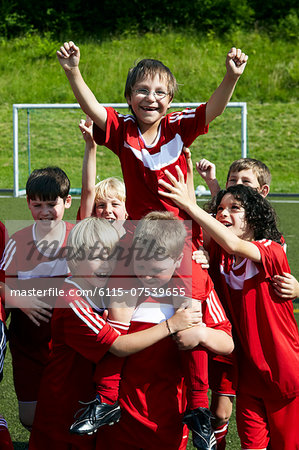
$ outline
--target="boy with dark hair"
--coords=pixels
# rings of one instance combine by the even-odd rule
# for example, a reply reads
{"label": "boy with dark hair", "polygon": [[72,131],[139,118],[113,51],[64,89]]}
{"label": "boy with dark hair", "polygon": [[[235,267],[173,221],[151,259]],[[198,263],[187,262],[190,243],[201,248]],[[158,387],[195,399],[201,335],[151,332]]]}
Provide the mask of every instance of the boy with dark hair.
{"label": "boy with dark hair", "polygon": [[[118,155],[121,163],[127,196],[126,207],[130,219],[138,220],[153,210],[169,210],[182,219],[188,219],[187,215],[170,201],[163,199],[158,193],[158,179],[165,179],[165,169],[174,171],[175,164],[180,165],[186,177],[187,169],[183,146],[189,146],[199,135],[207,133],[209,124],[223,112],[232,95],[237,82],[245,68],[248,57],[240,49],[232,48],[226,56],[226,73],[221,83],[206,104],[202,104],[198,108],[166,114],[171,105],[176,86],[176,81],[169,68],[159,61],[151,59],[141,60],[128,74],[125,92],[126,99],[133,114],[125,116],[116,112],[113,108],[104,108],[97,100],[84,81],[79,69],[80,50],[73,42],[66,42],[57,53],[58,59],[66,74],[76,97],[82,109],[94,122],[94,137],[97,143],[106,146]],[[197,348],[186,355],[185,365],[190,374],[188,389],[188,408],[197,415],[202,412],[203,430],[192,430],[197,434],[210,427],[210,419],[205,408],[208,408],[207,353]],[[192,287],[187,289],[187,295],[200,301],[206,301],[214,287],[207,272],[198,265],[192,263]],[[194,225],[188,239],[196,249],[200,243],[202,235],[200,227]],[[214,449],[212,431],[209,437],[205,436],[202,449]],[[123,321],[123,311],[118,307],[119,314],[110,318],[117,321]],[[105,399],[113,404],[115,398]]]}
{"label": "boy with dark hair", "polygon": [[0,268],[4,271],[6,284],[5,295],[6,306],[11,308],[11,320],[9,329],[10,337],[10,349],[12,354],[14,383],[19,405],[20,422],[29,430],[32,425],[40,381],[44,367],[48,360],[51,344],[50,322],[51,316],[51,310],[56,298],[56,291],[69,271],[66,259],[63,253],[67,237],[73,224],[62,221],[65,209],[71,207],[71,198],[69,194],[70,182],[64,171],[57,167],[46,167],[48,168],[34,170],[29,177],[26,185],[27,203],[35,223],[15,232],[7,242]]}
{"label": "boy with dark hair", "polygon": [[177,179],[168,173],[171,184],[161,181],[161,185],[170,191],[161,194],[173,199],[176,203],[188,211],[193,218],[201,224],[207,234],[205,241],[211,251],[212,268],[231,318],[236,346],[236,357],[238,373],[236,414],[238,431],[242,449],[266,450],[269,446],[274,450],[299,448],[297,425],[299,397],[299,381],[298,377],[299,363],[299,342],[298,329],[294,315],[292,299],[280,300],[271,285],[271,280],[274,275],[290,272],[286,255],[281,245],[281,234],[277,228],[277,219],[276,214],[270,203],[253,188],[240,184],[232,186],[218,193],[210,209],[211,215],[200,208],[190,199],[182,173],[178,166],[177,171]]}
{"label": "boy with dark hair", "polygon": [[[243,184],[251,187],[255,189],[265,198],[270,192],[271,174],[270,169],[262,161],[252,158],[240,158],[232,163],[228,171],[226,184],[226,188],[239,184]],[[273,286],[277,294],[283,298],[294,298],[299,297],[299,283],[293,275],[289,273],[285,273],[284,275],[276,275],[273,279]],[[216,166],[207,159],[203,159],[196,163],[196,168],[198,172],[207,184],[213,198],[221,190],[216,175]],[[284,238],[282,236],[282,244],[285,244]]]}
{"label": "boy with dark hair", "polygon": [[[224,357],[217,356],[210,359],[209,366],[209,381],[212,392],[211,406],[211,410],[214,416],[213,425],[215,434],[217,441],[217,449],[222,450],[226,449],[226,436],[228,432],[229,419],[232,413],[233,400],[235,396],[236,373],[235,362],[232,355]],[[226,183],[226,188],[236,185],[242,184],[254,188],[265,198],[270,192],[271,174],[269,168],[262,161],[252,158],[241,158],[232,162],[228,171]],[[284,298],[294,298],[299,296],[299,284],[295,277],[289,273],[284,273],[273,277],[272,283],[277,295]],[[216,165],[205,158],[196,163],[196,169],[206,183],[211,193],[212,197],[215,197],[221,189],[216,176]],[[211,269],[210,272],[211,276],[215,284],[216,289],[221,297],[222,290],[218,283],[218,279]],[[223,305],[227,303],[222,299]]]}
{"label": "boy with dark hair", "polygon": [[67,176],[63,170],[58,167],[47,167],[43,169],[37,169],[32,172],[29,177],[26,184],[26,192],[27,200],[34,200],[37,198],[40,200],[56,200],[59,196],[65,204],[69,196],[70,182]]}

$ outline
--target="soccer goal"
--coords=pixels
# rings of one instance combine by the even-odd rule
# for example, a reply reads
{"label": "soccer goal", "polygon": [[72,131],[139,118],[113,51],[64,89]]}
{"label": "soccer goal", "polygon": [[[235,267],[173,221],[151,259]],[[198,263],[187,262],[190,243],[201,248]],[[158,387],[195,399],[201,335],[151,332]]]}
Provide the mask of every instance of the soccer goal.
{"label": "soccer goal", "polygon": [[[81,167],[76,162],[83,158],[82,150],[83,142],[79,132],[75,132],[74,124],[79,122],[79,117],[82,118],[82,112],[79,104],[13,104],[13,175],[14,179],[13,196],[17,197],[25,194],[25,182],[33,168],[49,165],[59,165],[62,169],[66,168],[71,180],[71,186],[81,185],[80,180]],[[247,102],[230,102],[226,108],[239,109],[242,113],[235,116],[239,118],[235,125],[231,124],[230,119],[225,121],[227,129],[233,129],[237,136],[231,140],[239,148],[237,157],[247,157]],[[202,103],[172,103],[171,109],[180,110],[186,108],[195,108]],[[102,106],[110,106],[118,110],[128,110],[128,105],[124,103],[109,103]],[[71,194],[80,194],[80,187],[72,187]],[[221,119],[219,129],[224,127],[225,119]],[[76,176],[72,176],[73,165],[76,165]],[[103,172],[105,176],[105,162],[103,158]],[[108,173],[107,176],[119,175],[119,173],[114,174]],[[235,159],[230,155],[228,160]],[[74,159],[77,151],[78,159]],[[111,167],[112,161],[106,166]],[[226,159],[222,156],[221,162]],[[223,146],[221,141],[218,146]],[[65,145],[62,149],[61,143]],[[31,162],[35,158],[34,163]]]}

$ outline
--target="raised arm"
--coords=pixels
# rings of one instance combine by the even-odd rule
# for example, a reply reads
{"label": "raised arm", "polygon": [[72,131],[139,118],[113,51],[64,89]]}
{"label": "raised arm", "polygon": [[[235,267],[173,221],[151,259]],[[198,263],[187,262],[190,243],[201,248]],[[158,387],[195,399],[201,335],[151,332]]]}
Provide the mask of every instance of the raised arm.
{"label": "raised arm", "polygon": [[196,162],[196,170],[206,183],[211,193],[212,197],[216,196],[220,190],[220,187],[218,181],[216,177],[216,166],[208,160],[206,159],[202,159],[198,162]]}
{"label": "raised arm", "polygon": [[213,217],[191,201],[188,192],[182,171],[177,165],[176,167],[178,178],[177,180],[168,170],[164,171],[171,183],[171,185],[163,180],[159,180],[159,182],[163,187],[167,188],[169,192],[159,191],[159,194],[172,199],[178,206],[187,212],[189,216],[197,222],[224,250],[231,254],[248,258],[256,262],[261,262],[261,254],[257,247],[252,243],[239,238],[229,229]]}
{"label": "raised arm", "polygon": [[187,166],[187,180],[188,192],[191,199],[196,203],[196,196],[194,188],[193,166],[193,165],[190,148],[184,147],[183,146],[183,150],[185,155]]}
{"label": "raised arm", "polygon": [[61,46],[59,51],[57,51],[57,56],[60,63],[63,68],[72,88],[74,94],[83,111],[103,130],[105,131],[106,127],[107,114],[106,110],[98,101],[83,79],[83,78],[79,69],[80,53],[79,47],[78,47],[71,41],[69,42],[65,42],[63,46]]}
{"label": "raised arm", "polygon": [[218,116],[222,114],[225,109],[227,104],[230,100],[235,88],[237,82],[244,70],[248,59],[248,57],[241,49],[237,49],[233,47],[227,55],[226,60],[226,73],[221,83],[212,95],[209,100],[206,107],[206,125],[208,124]]}
{"label": "raised arm", "polygon": [[94,205],[95,195],[96,166],[96,152],[97,146],[93,138],[92,131],[92,127],[93,123],[91,119],[87,116],[85,121],[81,119],[79,126],[85,141],[85,150],[82,169],[82,188],[81,193],[80,214],[80,218],[83,219],[92,215]]}

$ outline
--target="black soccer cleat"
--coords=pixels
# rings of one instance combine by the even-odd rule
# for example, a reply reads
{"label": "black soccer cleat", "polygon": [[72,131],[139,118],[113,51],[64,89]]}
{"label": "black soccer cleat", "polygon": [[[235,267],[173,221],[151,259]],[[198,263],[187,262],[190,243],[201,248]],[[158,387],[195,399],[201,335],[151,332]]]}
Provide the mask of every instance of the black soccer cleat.
{"label": "black soccer cleat", "polygon": [[[96,432],[99,427],[106,425],[112,425],[117,422],[118,422],[121,416],[121,411],[118,402],[111,405],[110,404],[102,403],[98,395],[94,400],[90,402],[84,404],[88,405],[80,416],[69,428],[70,433],[79,435],[92,434]],[[81,409],[77,413],[83,410]]]}
{"label": "black soccer cleat", "polygon": [[194,447],[199,450],[216,450],[217,446],[216,443],[216,439],[212,428],[211,423],[212,414],[209,409],[200,407],[199,408],[192,410],[186,412],[183,419],[183,423],[187,425],[192,432],[192,436],[193,442]]}

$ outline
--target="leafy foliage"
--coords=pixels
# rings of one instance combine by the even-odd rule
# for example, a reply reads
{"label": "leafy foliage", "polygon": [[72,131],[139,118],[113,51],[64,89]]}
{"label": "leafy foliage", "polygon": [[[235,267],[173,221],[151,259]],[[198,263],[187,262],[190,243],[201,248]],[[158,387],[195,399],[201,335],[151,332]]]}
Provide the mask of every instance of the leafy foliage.
{"label": "leafy foliage", "polygon": [[[9,38],[34,31],[41,33],[50,33],[61,40],[72,34],[78,37],[89,36],[102,37],[126,33],[134,33],[159,32],[170,28],[181,29],[186,27],[204,35],[211,32],[220,35],[237,27],[252,29],[257,26],[272,30],[277,33],[283,29],[287,38],[296,39],[298,34],[298,6],[296,0],[266,0],[261,3],[259,0],[193,0],[186,2],[179,0],[152,0],[148,2],[142,2],[135,0],[128,2],[116,0],[89,1],[77,0],[68,1],[64,0],[13,0],[2,0],[0,11],[0,35]],[[286,32],[291,24],[291,33]]]}

